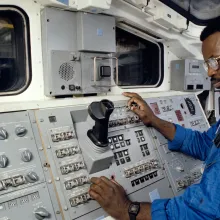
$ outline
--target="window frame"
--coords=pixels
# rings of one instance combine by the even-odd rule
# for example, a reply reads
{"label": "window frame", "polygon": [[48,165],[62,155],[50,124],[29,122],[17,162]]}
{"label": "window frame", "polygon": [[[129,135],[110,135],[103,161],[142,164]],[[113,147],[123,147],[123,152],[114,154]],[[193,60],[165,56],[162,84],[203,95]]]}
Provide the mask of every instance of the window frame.
{"label": "window frame", "polygon": [[[29,86],[31,82],[32,78],[31,64],[30,37],[30,31],[29,18],[25,11],[22,9],[16,6],[8,5],[3,5],[5,6],[0,6],[0,13],[1,11],[8,12],[6,11],[15,12],[21,16],[22,22],[23,31],[21,34],[23,38],[24,36],[23,42],[24,40],[24,49],[23,47],[24,55],[24,63],[25,65],[23,67],[25,71],[24,78],[25,76],[25,81],[23,86],[13,91],[10,91],[0,92],[0,97],[3,96],[7,96],[18,95],[24,92]],[[16,54],[18,54],[21,50],[20,48],[19,50],[16,44]],[[11,20],[10,17],[9,20]]]}
{"label": "window frame", "polygon": [[117,86],[122,89],[126,89],[145,88],[158,88],[163,83],[164,77],[164,47],[162,43],[160,43],[161,39],[151,34],[138,29],[125,22],[121,22],[116,25],[117,27],[134,35],[147,41],[149,41],[154,44],[156,44],[159,49],[159,78],[156,84],[154,85],[145,85],[127,86]]}

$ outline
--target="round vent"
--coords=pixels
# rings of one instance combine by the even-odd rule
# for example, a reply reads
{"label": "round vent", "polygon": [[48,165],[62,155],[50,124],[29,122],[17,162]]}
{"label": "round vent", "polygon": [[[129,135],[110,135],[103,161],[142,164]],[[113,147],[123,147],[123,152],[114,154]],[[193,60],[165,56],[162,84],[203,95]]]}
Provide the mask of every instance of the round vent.
{"label": "round vent", "polygon": [[64,63],[60,66],[59,71],[59,73],[60,77],[66,81],[68,81],[72,79],[73,79],[75,73],[73,64],[69,63]]}

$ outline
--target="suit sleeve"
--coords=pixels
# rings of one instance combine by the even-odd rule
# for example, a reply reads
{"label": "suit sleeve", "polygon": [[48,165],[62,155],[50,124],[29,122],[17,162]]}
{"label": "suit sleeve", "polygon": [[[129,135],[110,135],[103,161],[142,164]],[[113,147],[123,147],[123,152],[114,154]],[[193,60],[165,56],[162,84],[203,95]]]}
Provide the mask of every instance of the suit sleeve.
{"label": "suit sleeve", "polygon": [[219,123],[217,123],[211,127],[208,131],[202,133],[198,131],[192,131],[194,130],[184,128],[176,124],[175,123],[176,128],[176,132],[175,136],[173,140],[168,142],[168,146],[170,150],[179,151],[180,151],[197,159],[204,161],[209,153],[211,148],[213,144],[213,139],[215,138],[215,134],[220,123],[220,121],[217,122]]}

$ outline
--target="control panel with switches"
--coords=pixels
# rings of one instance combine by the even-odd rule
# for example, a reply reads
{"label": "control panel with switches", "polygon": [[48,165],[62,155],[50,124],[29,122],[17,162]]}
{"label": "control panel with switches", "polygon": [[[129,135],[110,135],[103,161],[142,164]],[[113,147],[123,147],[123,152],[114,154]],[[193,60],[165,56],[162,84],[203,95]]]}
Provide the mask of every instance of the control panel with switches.
{"label": "control panel with switches", "polygon": [[49,193],[43,168],[44,155],[41,151],[41,157],[39,152],[31,122],[29,112],[25,111],[20,112],[4,113],[0,114],[0,220],[31,219],[62,219],[55,216],[54,207],[58,206],[56,201],[53,206],[51,202],[51,197]]}
{"label": "control panel with switches", "polygon": [[[161,98],[147,99],[146,101],[150,106],[156,115],[162,119],[178,124],[181,126],[202,132],[208,130],[209,126],[208,124],[197,97],[193,95],[176,96],[164,99],[165,98]],[[202,162],[193,158],[177,152],[171,152],[168,148],[168,142],[160,133],[153,129],[152,130],[152,134],[161,158],[164,167],[170,182],[175,195],[183,194],[183,189],[196,182],[200,179],[202,175],[201,170],[202,166]],[[155,108],[155,104],[157,105]],[[151,104],[154,103],[154,105]]]}
{"label": "control panel with switches", "polygon": [[[12,113],[1,114],[0,135],[0,180],[0,220],[4,219],[44,219],[87,220],[103,218],[108,216],[95,200],[90,197],[89,192],[92,177],[105,176],[116,181],[123,186],[129,198],[135,201],[153,201],[156,197],[151,195],[157,192],[156,198],[167,198],[182,194],[185,188],[201,179],[201,170],[202,162],[177,152],[171,152],[168,148],[168,142],[162,135],[152,128],[146,127],[135,114],[126,107],[127,103],[123,101],[112,102],[108,100],[103,100],[99,102],[94,102],[87,106],[80,106],[43,109]],[[207,121],[196,96],[192,95],[145,99],[146,101],[158,117],[188,128],[203,131],[208,129]],[[29,214],[24,215],[25,211]]]}
{"label": "control panel with switches", "polygon": [[16,191],[39,183],[40,182],[44,181],[43,171],[37,149],[28,113],[26,112],[19,112],[15,113],[8,113],[0,114],[0,134],[1,138],[0,147],[0,195],[10,192]]}
{"label": "control panel with switches", "polygon": [[205,70],[203,65],[204,61],[202,60],[188,59],[184,59],[186,60],[176,60],[171,62],[171,89],[179,91],[179,90],[186,91],[211,90],[211,81],[209,77],[207,77],[207,71]]}

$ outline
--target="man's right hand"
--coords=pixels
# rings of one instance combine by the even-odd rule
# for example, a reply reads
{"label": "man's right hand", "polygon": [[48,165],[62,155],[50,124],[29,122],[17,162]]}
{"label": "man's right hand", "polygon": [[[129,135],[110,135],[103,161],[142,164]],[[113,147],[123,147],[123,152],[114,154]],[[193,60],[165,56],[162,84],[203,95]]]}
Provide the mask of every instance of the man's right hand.
{"label": "man's right hand", "polygon": [[[130,99],[128,102],[128,107],[135,113],[136,113],[145,125],[154,127],[156,129],[163,135],[168,139],[171,141],[174,139],[176,131],[175,125],[171,123],[163,120],[159,118],[156,116],[155,115],[148,105],[142,98],[142,97],[135,93],[131,93],[125,92],[127,93],[123,93],[123,95],[130,98]],[[133,104],[135,103],[136,105]]]}
{"label": "man's right hand", "polygon": [[[142,98],[142,97],[135,93],[125,92],[127,93],[123,93],[123,95],[130,98],[130,100],[128,102],[128,106],[132,111],[136,113],[144,124],[148,126],[152,126],[152,122],[157,118],[151,109],[148,105]],[[135,103],[138,105],[133,105],[133,103]]]}

